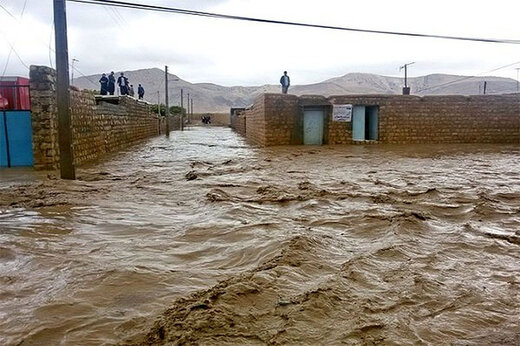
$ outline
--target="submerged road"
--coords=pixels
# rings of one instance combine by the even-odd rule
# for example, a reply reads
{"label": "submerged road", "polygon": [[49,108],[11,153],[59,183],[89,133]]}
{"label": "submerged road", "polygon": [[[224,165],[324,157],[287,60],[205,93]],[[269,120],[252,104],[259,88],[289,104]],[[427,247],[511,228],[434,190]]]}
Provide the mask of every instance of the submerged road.
{"label": "submerged road", "polygon": [[162,344],[169,340],[206,344],[365,344],[520,344],[520,147],[516,145],[431,145],[253,148],[228,128],[199,128],[159,137],[78,170],[78,181],[60,181],[52,174],[23,171],[0,171],[0,345],[95,345],[121,342]]}

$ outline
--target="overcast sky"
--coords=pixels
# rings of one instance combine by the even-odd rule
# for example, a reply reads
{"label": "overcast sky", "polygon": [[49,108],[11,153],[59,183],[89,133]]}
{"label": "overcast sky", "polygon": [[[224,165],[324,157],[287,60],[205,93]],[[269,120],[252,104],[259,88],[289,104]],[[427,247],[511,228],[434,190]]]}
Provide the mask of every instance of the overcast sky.
{"label": "overcast sky", "polygon": [[[277,84],[282,71],[288,70],[293,84],[307,84],[354,72],[364,72],[400,77],[399,66],[412,61],[417,62],[409,70],[410,77],[436,73],[467,75],[479,74],[515,62],[519,64],[487,74],[517,79],[515,67],[520,67],[520,45],[484,43],[403,37],[236,21],[88,5],[67,2],[69,38],[69,57],[80,60],[75,65],[86,75],[110,71],[130,70],[168,65],[171,72],[190,82],[209,82],[225,85],[250,85]],[[487,38],[520,39],[520,0],[439,0],[431,1],[409,0],[319,0],[125,0],[127,1],[270,19],[368,29]],[[0,0],[0,4],[13,14],[14,19],[0,7],[0,76],[4,69],[12,43],[25,64],[55,65],[54,56],[49,51],[49,45],[54,47],[52,15],[52,0],[28,0],[22,18],[22,9],[26,0]],[[27,70],[13,52],[5,75],[29,75]]]}

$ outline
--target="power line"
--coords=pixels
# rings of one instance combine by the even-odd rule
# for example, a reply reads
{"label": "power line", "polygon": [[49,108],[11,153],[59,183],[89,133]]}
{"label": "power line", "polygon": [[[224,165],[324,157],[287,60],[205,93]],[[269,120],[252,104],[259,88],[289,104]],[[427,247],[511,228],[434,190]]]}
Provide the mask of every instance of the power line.
{"label": "power line", "polygon": [[[5,66],[4,67],[2,74],[2,78],[5,76],[10,60],[12,54],[14,49],[14,44],[12,45],[8,42],[11,47],[11,48],[8,54]],[[23,14],[24,15],[27,3],[27,0],[25,0],[21,13],[20,18],[20,22],[23,18]],[[2,6],[3,9],[16,20],[17,20],[6,8]],[[21,59],[18,54],[17,52],[16,54],[20,60],[21,62]],[[25,65],[23,62],[22,63]]]}
{"label": "power line", "polygon": [[486,74],[500,70],[506,68],[519,64],[520,64],[520,61],[518,61],[513,63],[502,66],[491,70],[476,74],[477,75],[463,77],[459,79],[449,82],[437,85],[422,89],[416,91],[416,94],[417,93],[441,87],[446,86],[470,79],[475,78],[481,75]]}
{"label": "power line", "polygon": [[30,69],[29,67],[23,60],[20,56],[17,51],[14,47],[12,43],[6,38],[4,33],[2,32],[0,32],[1,33],[3,34],[6,41],[10,47],[12,51],[13,52],[14,52],[16,56],[22,65],[28,69],[28,70]]}
{"label": "power line", "polygon": [[2,5],[0,3],[0,8],[1,8],[11,17],[16,20],[18,19],[8,10]]}
{"label": "power line", "polygon": [[[11,49],[9,55],[14,52],[18,59],[24,67],[30,70],[30,67],[25,63],[9,40],[5,37],[4,37],[9,45]],[[27,5],[27,0],[25,0],[20,19],[16,18],[13,14],[0,4],[0,8],[2,9],[10,16],[18,22],[22,19]],[[78,72],[81,76],[88,80],[91,84],[97,87],[99,85],[93,81],[87,76],[84,74],[77,68],[69,63],[69,67],[71,67],[74,71]],[[52,68],[51,52],[55,53],[54,48],[53,50],[51,44],[54,28],[54,26],[52,26],[50,38],[48,47],[49,53],[49,61]],[[7,66],[6,66],[2,75],[2,78],[6,71]],[[5,34],[1,33],[5,36]]]}
{"label": "power line", "polygon": [[277,24],[306,27],[357,32],[415,37],[445,39],[493,43],[514,44],[520,44],[520,40],[499,39],[477,38],[454,36],[437,35],[403,32],[364,29],[344,27],[295,22],[273,20],[260,18],[229,15],[209,12],[196,11],[170,7],[158,6],[137,3],[109,0],[66,0],[72,2],[96,5],[119,7],[144,10],[173,13],[179,14],[208,17],[224,19],[247,21],[272,24]]}

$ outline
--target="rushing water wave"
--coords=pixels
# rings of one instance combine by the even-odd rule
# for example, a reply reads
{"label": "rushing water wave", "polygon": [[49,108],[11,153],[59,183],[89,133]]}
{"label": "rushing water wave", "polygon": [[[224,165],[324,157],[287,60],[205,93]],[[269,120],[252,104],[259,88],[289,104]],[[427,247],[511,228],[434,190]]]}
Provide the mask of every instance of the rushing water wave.
{"label": "rushing water wave", "polygon": [[40,345],[44,344],[89,345],[121,343],[278,344],[520,344],[520,147],[516,145],[388,145],[254,148],[225,128],[193,128],[149,141],[78,170],[78,181],[61,181],[51,174],[7,170],[0,172],[0,340],[1,344]]}

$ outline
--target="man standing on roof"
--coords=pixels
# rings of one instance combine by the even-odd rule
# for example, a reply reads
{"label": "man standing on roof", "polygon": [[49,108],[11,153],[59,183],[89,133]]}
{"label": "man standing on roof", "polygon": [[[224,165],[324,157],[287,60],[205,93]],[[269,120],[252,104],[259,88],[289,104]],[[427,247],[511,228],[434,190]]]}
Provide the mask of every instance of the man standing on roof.
{"label": "man standing on roof", "polygon": [[120,94],[123,95],[128,95],[128,79],[125,77],[123,72],[121,72],[119,78],[118,76],[117,84],[119,85],[120,89]]}
{"label": "man standing on roof", "polygon": [[140,83],[138,86],[138,98],[142,100],[144,98],[144,94],[145,92],[144,88]]}
{"label": "man standing on roof", "polygon": [[107,95],[108,89],[108,87],[109,79],[107,78],[105,73],[103,73],[102,76],[99,81],[100,85],[101,85],[100,92],[101,95]]}
{"label": "man standing on roof", "polygon": [[113,70],[108,77],[108,86],[107,90],[110,95],[114,95],[115,89],[115,82],[116,82]]}
{"label": "man standing on roof", "polygon": [[288,75],[287,76],[287,71],[284,71],[284,75],[280,78],[280,83],[282,86],[282,92],[283,94],[287,94],[288,89],[290,85],[290,79]]}

